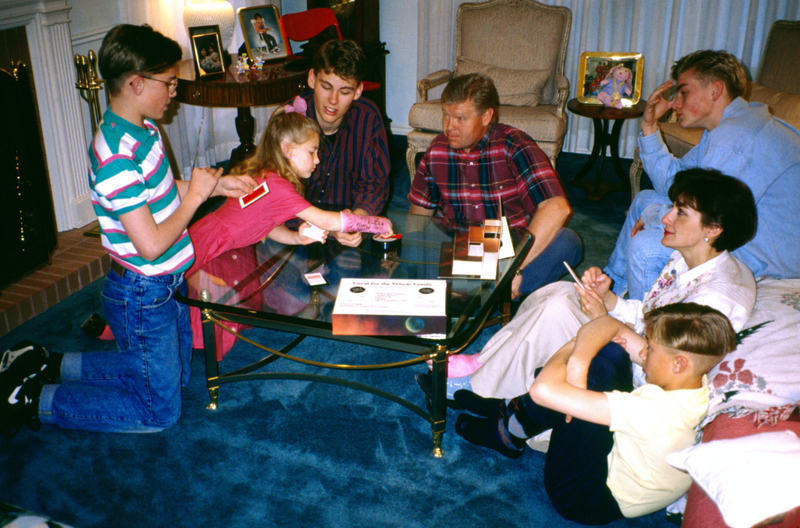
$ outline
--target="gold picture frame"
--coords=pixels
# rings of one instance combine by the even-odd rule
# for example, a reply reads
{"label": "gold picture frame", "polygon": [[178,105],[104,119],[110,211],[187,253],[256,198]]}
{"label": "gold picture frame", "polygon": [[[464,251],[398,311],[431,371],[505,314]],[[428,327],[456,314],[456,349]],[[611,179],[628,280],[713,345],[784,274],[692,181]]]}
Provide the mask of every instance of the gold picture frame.
{"label": "gold picture frame", "polygon": [[[577,90],[577,100],[583,104],[591,104],[628,107],[636,105],[641,97],[643,66],[643,57],[642,53],[624,52],[583,52],[580,57]],[[610,78],[610,73],[618,73],[624,77],[624,69],[631,70],[627,80],[617,80],[616,76]]]}
{"label": "gold picture frame", "polygon": [[238,8],[238,15],[248,55],[253,60],[272,61],[288,57],[289,53],[288,43],[279,22],[279,13],[277,7],[272,5]]}
{"label": "gold picture frame", "polygon": [[202,26],[189,28],[190,39],[195,69],[198,78],[202,79],[207,78],[211,78],[224,75],[225,67],[223,56],[223,49],[218,25]]}

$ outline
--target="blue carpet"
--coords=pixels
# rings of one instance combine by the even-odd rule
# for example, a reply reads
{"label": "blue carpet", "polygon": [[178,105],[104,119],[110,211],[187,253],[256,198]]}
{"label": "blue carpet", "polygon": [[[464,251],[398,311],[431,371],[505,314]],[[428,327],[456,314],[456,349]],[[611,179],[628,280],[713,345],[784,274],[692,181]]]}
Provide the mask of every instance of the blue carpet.
{"label": "blue carpet", "polygon": [[[432,458],[429,424],[406,409],[375,396],[330,385],[293,381],[250,382],[222,386],[218,411],[208,411],[202,357],[196,354],[190,384],[185,388],[182,420],[173,428],[151,435],[104,434],[45,427],[37,433],[24,428],[18,435],[0,440],[0,502],[9,502],[77,527],[199,527],[308,526],[403,527],[454,526],[558,527],[577,526],[560,518],[553,510],[541,485],[544,455],[531,450],[515,461],[463,442],[452,430],[457,414],[449,410],[444,459]],[[0,339],[0,351],[27,337],[55,351],[88,351],[112,349],[115,345],[86,337],[79,325],[91,312],[100,311],[102,279]],[[570,191],[576,213],[571,225],[584,237],[587,258],[583,265],[604,264],[622,221],[628,195],[610,196],[603,203],[589,203]],[[366,363],[385,362],[409,356],[385,350],[309,338],[293,351],[297,355],[334,362]],[[384,389],[420,405],[425,402],[412,377],[421,368],[348,374],[348,378]],[[238,343],[222,364],[228,370],[263,355],[248,344]],[[408,180],[401,153],[394,157],[394,205],[402,204]],[[612,523],[612,527],[671,527],[662,511],[646,517]],[[246,335],[275,347],[290,341],[291,335],[252,328]],[[558,167],[562,175],[576,172],[586,157],[563,154]],[[496,329],[485,330],[470,350],[477,351]],[[296,364],[284,362],[280,369],[292,372]]]}

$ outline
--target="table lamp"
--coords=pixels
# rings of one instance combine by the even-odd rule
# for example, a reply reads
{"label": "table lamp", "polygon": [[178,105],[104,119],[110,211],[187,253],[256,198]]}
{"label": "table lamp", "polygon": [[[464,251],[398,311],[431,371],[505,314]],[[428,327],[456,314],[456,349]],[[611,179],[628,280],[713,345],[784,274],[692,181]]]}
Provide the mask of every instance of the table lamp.
{"label": "table lamp", "polygon": [[235,26],[236,17],[232,6],[227,0],[193,0],[184,8],[183,17],[184,24],[186,28],[199,26],[214,25],[219,26],[223,46],[226,50],[231,42]]}

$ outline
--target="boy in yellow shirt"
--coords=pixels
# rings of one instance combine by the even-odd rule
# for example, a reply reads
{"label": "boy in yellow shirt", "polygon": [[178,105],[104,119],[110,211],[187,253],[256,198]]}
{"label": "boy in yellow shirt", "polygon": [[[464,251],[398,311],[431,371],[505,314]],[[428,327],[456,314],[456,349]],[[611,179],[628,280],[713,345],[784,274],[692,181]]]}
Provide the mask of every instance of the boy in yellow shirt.
{"label": "boy in yellow shirt", "polygon": [[[491,448],[513,459],[522,455],[526,440],[548,429],[553,429],[545,461],[544,486],[555,508],[564,518],[585,524],[604,524],[622,517],[636,517],[660,510],[686,493],[692,478],[666,463],[666,455],[692,445],[696,428],[708,409],[707,372],[736,347],[736,335],[727,318],[715,309],[691,303],[664,306],[645,315],[645,339],[609,315],[584,324],[576,338],[563,346],[544,366],[527,394],[508,401],[484,398],[467,391],[457,391],[454,399],[479,416],[460,414],[456,426],[457,433],[472,443]],[[632,391],[631,360],[642,365],[647,383]]]}

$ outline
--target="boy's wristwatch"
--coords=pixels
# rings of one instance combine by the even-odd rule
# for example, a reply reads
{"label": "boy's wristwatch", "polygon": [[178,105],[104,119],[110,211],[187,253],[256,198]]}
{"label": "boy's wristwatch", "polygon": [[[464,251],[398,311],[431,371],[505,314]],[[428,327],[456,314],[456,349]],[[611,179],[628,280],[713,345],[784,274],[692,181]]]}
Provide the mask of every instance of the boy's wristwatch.
{"label": "boy's wristwatch", "polygon": [[523,271],[523,268],[518,268],[515,273],[515,276],[519,276],[522,275]]}

